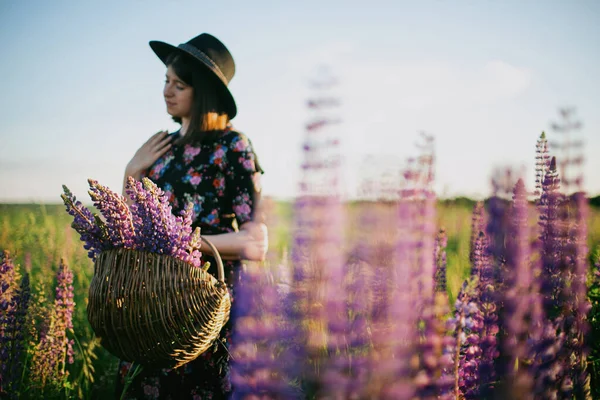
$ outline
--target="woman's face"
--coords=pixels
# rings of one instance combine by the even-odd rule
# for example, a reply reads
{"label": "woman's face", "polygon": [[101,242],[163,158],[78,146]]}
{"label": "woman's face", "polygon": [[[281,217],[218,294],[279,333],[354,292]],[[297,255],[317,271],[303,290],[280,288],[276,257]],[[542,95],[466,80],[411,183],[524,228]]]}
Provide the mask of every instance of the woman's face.
{"label": "woman's face", "polygon": [[186,118],[190,119],[193,101],[193,88],[182,81],[175,73],[171,66],[168,66],[163,94],[164,96],[167,108],[167,112],[173,117]]}

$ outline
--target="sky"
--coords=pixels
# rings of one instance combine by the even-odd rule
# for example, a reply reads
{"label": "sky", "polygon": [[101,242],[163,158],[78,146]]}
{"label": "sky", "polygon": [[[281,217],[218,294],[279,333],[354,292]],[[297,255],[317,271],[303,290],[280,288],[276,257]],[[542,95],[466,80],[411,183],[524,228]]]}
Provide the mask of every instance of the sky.
{"label": "sky", "polygon": [[120,192],[125,166],[135,152],[155,131],[178,129],[167,113],[162,94],[165,68],[147,44],[152,39],[178,45],[205,31],[221,39],[236,59],[236,74],[229,86],[239,110],[232,124],[251,139],[265,171],[262,184],[265,195],[288,199],[297,195],[305,127],[310,118],[305,101],[315,94],[309,83],[324,65],[340,82],[333,92],[342,104],[334,111],[342,123],[335,129],[341,143],[344,195],[352,197],[367,174],[403,166],[407,158],[415,155],[419,131],[435,136],[436,162],[435,188],[439,197],[468,196],[481,199],[491,193],[490,179],[495,169],[509,166],[521,172],[529,190],[534,189],[535,143],[543,130],[552,141],[562,138],[549,127],[559,120],[558,108],[573,107],[584,128],[575,134],[584,139],[584,189],[591,195],[600,194],[600,134],[600,81],[596,75],[600,68],[600,1],[508,0],[336,1],[239,1],[219,2],[171,0],[39,1],[0,0],[0,122],[0,202],[59,202],[64,183],[82,200],[87,200],[87,178],[92,178]]}

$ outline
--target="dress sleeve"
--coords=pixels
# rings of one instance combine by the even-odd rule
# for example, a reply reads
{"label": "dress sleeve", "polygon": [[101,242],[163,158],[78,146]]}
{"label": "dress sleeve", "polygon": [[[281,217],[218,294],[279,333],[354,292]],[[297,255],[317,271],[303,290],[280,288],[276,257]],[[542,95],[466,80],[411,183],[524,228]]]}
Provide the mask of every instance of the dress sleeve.
{"label": "dress sleeve", "polygon": [[238,226],[253,219],[261,189],[260,182],[260,178],[263,171],[257,165],[257,159],[251,143],[246,136],[240,133],[236,132],[228,146],[227,156],[228,166],[226,170],[226,182],[228,197],[228,201],[231,201],[232,207]]}

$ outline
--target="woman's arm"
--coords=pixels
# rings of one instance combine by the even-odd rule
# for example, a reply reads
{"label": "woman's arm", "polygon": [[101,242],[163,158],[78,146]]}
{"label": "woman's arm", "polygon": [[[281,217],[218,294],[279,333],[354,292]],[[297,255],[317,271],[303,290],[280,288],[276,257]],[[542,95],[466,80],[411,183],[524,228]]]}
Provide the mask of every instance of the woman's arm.
{"label": "woman's arm", "polygon": [[[226,201],[230,202],[230,206],[240,230],[236,236],[230,237],[213,237],[222,245],[224,257],[233,256],[248,260],[261,261],[265,259],[268,248],[267,226],[257,219],[259,203],[259,177],[262,170],[255,165],[255,154],[250,142],[246,136],[238,132],[231,132],[229,138],[228,148],[226,152],[226,165],[224,169],[226,186]],[[217,249],[221,252],[221,248],[217,245]]]}
{"label": "woman's arm", "polygon": [[[226,260],[237,260],[241,259],[253,261],[264,261],[268,248],[268,233],[266,225],[262,223],[250,221],[242,225],[239,232],[235,232],[216,235],[205,235],[204,237],[214,244],[222,258]],[[207,248],[203,248],[202,251],[212,255],[212,252]]]}

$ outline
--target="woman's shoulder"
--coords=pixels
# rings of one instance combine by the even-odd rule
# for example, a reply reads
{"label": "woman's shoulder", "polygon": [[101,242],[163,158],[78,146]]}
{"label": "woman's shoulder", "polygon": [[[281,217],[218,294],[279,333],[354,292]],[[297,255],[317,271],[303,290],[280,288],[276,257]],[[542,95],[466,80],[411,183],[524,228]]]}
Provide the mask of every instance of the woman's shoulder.
{"label": "woman's shoulder", "polygon": [[225,132],[224,132],[221,138],[222,143],[228,147],[233,149],[244,150],[251,150],[252,146],[250,141],[246,134],[235,129],[231,129]]}
{"label": "woman's shoulder", "polygon": [[252,165],[252,167],[247,167],[257,172],[264,173],[264,171],[260,165],[254,146],[248,137],[243,133],[234,129],[232,129],[224,133],[222,138],[226,141],[222,144],[233,154],[239,154],[239,160],[246,160],[247,165]]}

